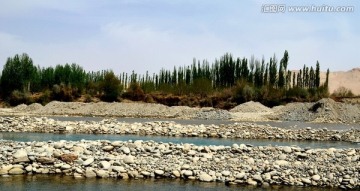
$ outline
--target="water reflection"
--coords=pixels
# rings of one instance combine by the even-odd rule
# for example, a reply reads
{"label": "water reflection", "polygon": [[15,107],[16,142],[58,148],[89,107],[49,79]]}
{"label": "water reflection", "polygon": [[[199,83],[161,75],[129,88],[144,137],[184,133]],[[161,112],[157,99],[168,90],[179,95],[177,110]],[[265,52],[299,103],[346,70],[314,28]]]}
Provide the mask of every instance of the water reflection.
{"label": "water reflection", "polygon": [[249,144],[255,146],[266,146],[270,145],[275,146],[290,146],[295,145],[305,149],[306,147],[313,148],[360,148],[360,144],[352,143],[348,142],[334,141],[304,141],[286,140],[276,139],[272,140],[268,139],[247,139],[225,138],[213,138],[191,137],[180,137],[158,136],[123,135],[101,134],[63,134],[41,133],[34,133],[4,132],[0,132],[0,137],[5,140],[9,140],[26,142],[33,141],[56,141],[65,140],[69,141],[92,140],[104,140],[117,141],[140,140],[148,141],[152,140],[158,142],[174,143],[178,144],[183,143],[191,143],[197,145],[221,145],[230,146],[235,143],[238,144]]}
{"label": "water reflection", "polygon": [[17,175],[19,176],[0,177],[0,190],[25,190],[29,191],[48,190],[56,191],[71,190],[97,191],[128,190],[138,191],[151,190],[155,190],[160,191],[164,190],[171,191],[183,191],[208,190],[213,191],[218,190],[231,191],[235,190],[252,191],[265,191],[276,190],[299,191],[303,191],[307,190],[314,191],[326,190],[333,191],[339,191],[339,189],[309,187],[305,188],[292,186],[282,186],[260,187],[241,185],[235,185],[227,186],[223,183],[218,182],[206,183],[191,180],[171,179],[144,179],[132,180],[110,179],[98,179],[94,178],[86,179],[85,178],[77,179],[69,176],[53,175]]}

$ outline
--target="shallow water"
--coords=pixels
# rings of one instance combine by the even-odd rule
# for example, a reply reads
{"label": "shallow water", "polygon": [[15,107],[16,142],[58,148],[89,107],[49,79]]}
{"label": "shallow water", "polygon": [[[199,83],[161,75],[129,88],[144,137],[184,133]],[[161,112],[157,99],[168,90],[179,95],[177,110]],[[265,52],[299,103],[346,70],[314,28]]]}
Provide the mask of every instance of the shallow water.
{"label": "shallow water", "polygon": [[18,141],[24,142],[35,141],[57,141],[61,140],[74,141],[79,141],[83,139],[88,140],[106,140],[115,141],[142,140],[146,141],[151,140],[158,142],[170,143],[169,142],[178,144],[183,143],[191,143],[197,145],[221,145],[230,146],[235,143],[238,144],[246,144],[256,146],[266,146],[270,145],[275,146],[289,146],[296,145],[302,148],[360,148],[360,144],[352,143],[348,142],[332,141],[302,141],[286,140],[276,139],[272,140],[268,139],[247,139],[225,138],[213,138],[191,137],[180,137],[158,136],[150,136],[128,135],[99,134],[63,134],[41,133],[34,133],[4,132],[0,132],[0,139]]}
{"label": "shallow water", "polygon": [[132,180],[110,179],[98,179],[94,178],[86,179],[85,178],[77,179],[69,176],[53,175],[20,175],[18,176],[0,177],[0,190],[5,191],[10,190],[23,191],[21,190],[32,191],[48,190],[55,191],[73,190],[80,191],[105,191],[122,190],[143,191],[147,190],[168,191],[191,191],[204,190],[217,191],[215,190],[230,191],[240,190],[247,191],[268,191],[275,190],[298,191],[318,191],[322,190],[339,191],[338,189],[307,187],[283,186],[259,187],[240,185],[235,185],[227,186],[223,183],[219,182],[204,183],[198,181],[174,179],[144,179]]}
{"label": "shallow water", "polygon": [[[269,125],[273,127],[278,127],[282,128],[295,129],[310,127],[316,129],[322,128],[326,128],[330,130],[345,130],[353,128],[356,129],[360,129],[360,124],[352,124],[330,123],[312,123],[296,121],[266,121],[264,122],[249,122],[252,123],[262,125]],[[233,124],[237,121],[223,120],[212,120],[190,119],[163,119],[141,118],[116,118],[119,122],[133,123],[137,122],[139,123],[157,121],[173,121],[180,124],[187,125],[198,125],[202,124],[207,125],[216,124],[214,125],[227,124]],[[100,121],[107,118],[103,117],[89,117],[83,116],[85,117],[67,116],[51,116],[47,117],[50,118],[61,121]]]}

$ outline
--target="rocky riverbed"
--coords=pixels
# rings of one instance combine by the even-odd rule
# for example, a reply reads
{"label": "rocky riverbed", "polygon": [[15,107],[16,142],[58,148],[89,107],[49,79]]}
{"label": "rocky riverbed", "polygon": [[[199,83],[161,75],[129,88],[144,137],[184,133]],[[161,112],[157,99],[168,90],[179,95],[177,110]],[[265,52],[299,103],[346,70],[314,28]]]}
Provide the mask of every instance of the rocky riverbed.
{"label": "rocky riverbed", "polygon": [[194,179],[207,182],[220,181],[229,184],[274,185],[285,185],[331,187],[337,187],[349,189],[359,189],[360,185],[360,149],[302,149],[298,147],[253,147],[249,145],[215,146],[198,146],[187,144],[160,143],[151,141],[118,141],[112,142],[104,140],[94,141],[84,141],[31,142],[0,141],[0,175],[5,176],[23,174],[62,174],[79,178],[87,177],[112,178],[126,179],[131,178],[175,178]]}
{"label": "rocky riverbed", "polygon": [[43,117],[0,117],[0,131],[7,132],[29,132],[52,133],[75,133],[98,134],[124,134],[147,135],[172,136],[199,137],[231,138],[252,139],[274,139],[297,140],[337,141],[360,142],[360,129],[336,130],[329,130],[325,128],[319,129],[313,129],[310,127],[298,129],[287,129],[245,122],[222,125],[183,125],[169,121],[160,121],[140,123],[130,123],[120,122],[115,119],[105,119],[101,121],[60,121]]}
{"label": "rocky riverbed", "polygon": [[239,105],[228,111],[209,107],[201,108],[193,108],[185,106],[175,106],[171,107],[159,104],[135,102],[129,103],[120,102],[109,103],[101,102],[95,103],[63,102],[53,101],[43,106],[36,103],[29,105],[22,104],[12,108],[0,108],[0,115],[5,116],[33,115],[34,116],[62,116],[66,115],[73,116],[91,116],[114,117],[155,118],[199,119],[221,120],[248,121],[266,121],[270,120],[291,121],[317,122],[324,123],[360,123],[360,104],[356,104],[336,102],[331,99],[322,99],[317,102],[309,103],[290,103],[286,105],[269,108],[257,102],[247,102]]}

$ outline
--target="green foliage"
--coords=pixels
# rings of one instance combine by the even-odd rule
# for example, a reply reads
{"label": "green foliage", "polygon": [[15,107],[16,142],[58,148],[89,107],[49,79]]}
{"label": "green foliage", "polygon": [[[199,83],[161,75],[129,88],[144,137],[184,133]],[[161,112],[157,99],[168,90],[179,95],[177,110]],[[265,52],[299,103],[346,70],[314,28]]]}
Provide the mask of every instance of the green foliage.
{"label": "green foliage", "polygon": [[29,93],[25,93],[18,90],[14,90],[10,95],[8,98],[8,101],[11,106],[15,106],[23,103],[25,104],[29,104],[33,103],[33,100],[31,98]]}
{"label": "green foliage", "polygon": [[143,101],[145,99],[145,95],[143,90],[142,90],[140,85],[138,83],[134,82],[132,83],[131,83],[129,87],[125,93],[124,93],[123,97],[134,101]]}
{"label": "green foliage", "polygon": [[191,90],[192,88],[192,93],[200,95],[202,97],[204,97],[212,92],[212,85],[210,80],[209,79],[201,78],[197,78],[199,79],[195,79],[193,84],[192,85]]}
{"label": "green foliage", "polygon": [[44,90],[42,94],[37,101],[38,102],[42,104],[42,105],[46,105],[48,103],[52,100],[52,92],[49,90]]}
{"label": "green foliage", "polygon": [[70,102],[74,100],[76,96],[75,92],[73,92],[73,89],[69,86],[62,83],[59,85],[57,84],[53,85],[51,96],[52,99],[55,100],[61,101]]}
{"label": "green foliage", "polygon": [[[8,58],[0,79],[1,91],[4,96],[9,96],[14,90],[18,90],[12,97],[22,101],[20,93],[25,92],[44,92],[38,101],[45,103],[53,99],[64,101],[72,101],[85,94],[87,102],[96,97],[106,101],[118,101],[121,97],[133,100],[150,102],[161,101],[172,104],[207,105],[219,106],[229,108],[232,104],[251,100],[258,101],[270,105],[279,104],[285,101],[310,100],[328,96],[329,70],[324,84],[320,86],[320,63],[316,62],[316,68],[305,66],[298,72],[291,73],[288,69],[289,54],[286,49],[278,67],[278,61],[275,54],[267,63],[264,58],[258,60],[252,55],[250,59],[244,58],[235,58],[229,53],[225,54],[211,64],[206,60],[201,61],[194,59],[190,66],[175,67],[171,70],[161,69],[159,73],[150,76],[147,71],[145,75],[138,74],[133,71],[130,75],[124,72],[117,76],[111,71],[105,70],[86,73],[82,67],[76,64],[67,64],[44,68],[35,67],[27,54],[16,55],[12,58]],[[169,98],[161,99],[147,95],[161,95]],[[191,98],[184,100],[179,99],[187,96]],[[127,90],[122,94],[123,89]]]}
{"label": "green foliage", "polygon": [[101,84],[101,89],[103,93],[101,97],[102,100],[107,101],[117,101],[121,93],[122,89],[121,84],[120,86],[120,81],[115,75],[112,71],[105,73],[104,79]]}
{"label": "green foliage", "polygon": [[33,64],[33,63],[32,59],[25,53],[21,55],[16,55],[12,58],[8,58],[6,63],[4,66],[1,77],[1,82],[2,92],[4,96],[8,95],[14,91],[15,90],[23,91],[27,91],[28,92],[32,90],[32,82],[36,81],[37,69]]}

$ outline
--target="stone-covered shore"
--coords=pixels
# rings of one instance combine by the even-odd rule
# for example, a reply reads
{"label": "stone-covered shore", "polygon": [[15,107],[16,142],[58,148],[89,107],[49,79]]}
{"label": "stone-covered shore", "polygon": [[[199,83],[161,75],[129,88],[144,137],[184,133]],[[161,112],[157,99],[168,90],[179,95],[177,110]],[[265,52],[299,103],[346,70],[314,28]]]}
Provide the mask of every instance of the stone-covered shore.
{"label": "stone-covered shore", "polygon": [[360,149],[304,149],[297,147],[281,147],[265,146],[253,147],[248,145],[216,146],[198,146],[187,144],[160,143],[152,141],[125,141],[127,142],[117,141],[112,142],[104,140],[94,141],[78,141],[18,142],[1,140],[0,145],[0,176],[8,176],[22,174],[61,174],[81,178],[85,177],[112,178],[126,179],[131,178],[173,178],[194,179],[207,182],[218,181],[228,184],[273,185],[284,185],[330,187],[337,187],[347,189],[360,189]]}
{"label": "stone-covered shore", "polygon": [[[119,141],[112,142],[105,140],[94,141],[20,142],[0,140],[0,176],[7,176],[22,174],[60,174],[72,176],[76,178],[90,177],[126,179],[131,178],[173,178],[194,179],[207,182],[218,181],[228,184],[273,185],[283,185],[333,187],[348,189],[360,189],[360,148],[338,149],[314,149],[294,147],[284,147],[264,146],[254,147],[250,145],[214,146],[197,146],[190,144],[159,143],[152,141],[129,141],[125,142]],[[302,129],[286,129],[250,123],[237,123],[226,125],[183,125],[173,122],[165,121],[138,123],[130,123],[120,122],[114,119],[105,119],[101,121],[59,121],[44,117],[0,117],[0,132],[31,132],[54,133],[125,134],[172,136],[265,139],[310,140],[326,140],[359,142],[360,134],[360,129],[350,129],[342,131],[306,128]]]}
{"label": "stone-covered shore", "polygon": [[287,129],[251,123],[243,122],[225,125],[183,125],[168,121],[160,121],[140,123],[130,123],[120,122],[115,119],[105,119],[101,121],[60,121],[44,117],[0,117],[0,132],[29,132],[52,133],[75,133],[98,134],[125,134],[148,135],[171,136],[198,137],[232,138],[251,139],[273,139],[296,140],[336,141],[360,142],[360,129],[336,130],[329,130],[325,128],[319,129],[312,129],[311,127],[299,129]]}

